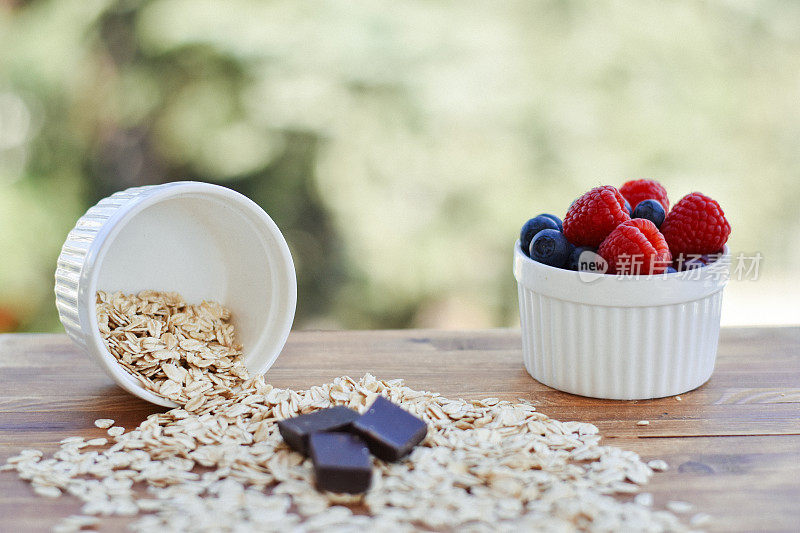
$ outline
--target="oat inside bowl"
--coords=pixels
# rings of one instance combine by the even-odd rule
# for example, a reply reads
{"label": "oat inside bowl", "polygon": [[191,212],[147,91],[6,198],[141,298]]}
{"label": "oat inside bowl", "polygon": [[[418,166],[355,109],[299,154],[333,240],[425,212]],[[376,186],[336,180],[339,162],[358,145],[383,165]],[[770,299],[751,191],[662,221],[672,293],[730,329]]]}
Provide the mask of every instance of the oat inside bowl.
{"label": "oat inside bowl", "polygon": [[242,346],[236,342],[234,326],[230,322],[231,312],[219,303],[206,301],[199,304],[188,304],[180,294],[174,292],[142,291],[137,294],[97,291],[96,310],[100,333],[109,352],[147,389],[191,410],[201,407],[209,397],[230,397],[232,390],[249,377],[242,356]]}

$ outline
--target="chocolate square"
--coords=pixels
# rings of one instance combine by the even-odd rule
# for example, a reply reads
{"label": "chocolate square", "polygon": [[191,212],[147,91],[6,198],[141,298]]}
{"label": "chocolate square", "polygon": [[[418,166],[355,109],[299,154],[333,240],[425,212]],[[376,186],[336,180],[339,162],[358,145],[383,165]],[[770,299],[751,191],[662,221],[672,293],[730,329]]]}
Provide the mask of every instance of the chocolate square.
{"label": "chocolate square", "polygon": [[347,433],[332,432],[328,433],[314,433],[309,438],[309,449],[311,458],[313,462],[317,489],[335,492],[358,493],[366,491],[370,486],[372,474],[371,461],[368,448],[357,436]]}
{"label": "chocolate square", "polygon": [[279,431],[285,442],[293,449],[308,456],[308,441],[311,434],[319,432],[342,430],[347,429],[352,422],[359,417],[358,412],[343,406],[337,406],[329,408],[321,409],[314,412],[278,421]]}
{"label": "chocolate square", "polygon": [[386,461],[397,461],[409,453],[413,447],[423,440],[427,432],[427,426],[425,422],[380,395],[365,413],[352,423],[352,431],[361,437],[375,456]]}

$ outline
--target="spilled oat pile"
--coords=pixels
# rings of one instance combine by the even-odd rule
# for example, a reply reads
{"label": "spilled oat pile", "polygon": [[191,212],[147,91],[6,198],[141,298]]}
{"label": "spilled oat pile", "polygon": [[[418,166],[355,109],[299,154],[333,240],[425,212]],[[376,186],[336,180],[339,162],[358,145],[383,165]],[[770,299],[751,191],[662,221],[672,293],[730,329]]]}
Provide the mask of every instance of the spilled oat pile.
{"label": "spilled oat pile", "polygon": [[[109,433],[108,439],[65,438],[55,455],[46,459],[39,450],[24,450],[5,465],[30,482],[38,494],[52,498],[68,492],[84,502],[80,514],[61,521],[56,530],[67,531],[102,525],[102,515],[133,516],[133,531],[400,531],[433,530],[488,531],[614,531],[618,530],[679,531],[687,529],[673,513],[651,509],[652,497],[623,503],[613,495],[636,492],[664,462],[643,463],[635,453],[600,445],[596,426],[550,419],[525,402],[513,403],[491,399],[467,401],[411,389],[400,380],[380,380],[368,374],[357,381],[346,376],[307,390],[274,389],[261,375],[249,378],[240,362],[228,311],[215,303],[187,306],[178,295],[147,292],[135,296],[98,294],[98,312],[101,331],[113,354],[149,388],[183,406],[151,416],[129,432],[105,418],[95,422]],[[314,488],[310,462],[283,444],[275,421],[337,404],[364,411],[377,395],[384,395],[429,423],[428,437],[405,461],[390,464],[376,460],[372,488],[362,497],[323,493]]]}

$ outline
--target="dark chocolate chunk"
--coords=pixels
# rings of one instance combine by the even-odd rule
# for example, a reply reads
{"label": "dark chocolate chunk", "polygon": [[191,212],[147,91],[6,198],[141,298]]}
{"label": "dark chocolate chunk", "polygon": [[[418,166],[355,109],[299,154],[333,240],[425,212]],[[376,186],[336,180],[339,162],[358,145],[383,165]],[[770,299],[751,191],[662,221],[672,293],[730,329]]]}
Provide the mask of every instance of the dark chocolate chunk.
{"label": "dark chocolate chunk", "polygon": [[373,455],[387,461],[397,461],[409,453],[414,446],[423,440],[427,432],[427,426],[425,422],[380,395],[365,413],[352,423],[352,430],[363,438]]}
{"label": "dark chocolate chunk", "polygon": [[358,493],[366,491],[371,483],[372,471],[369,450],[359,437],[348,433],[333,432],[329,433],[314,433],[309,438],[309,449],[311,458],[313,462],[317,489],[335,492]]}
{"label": "dark chocolate chunk", "polygon": [[308,439],[311,434],[318,432],[342,430],[347,428],[359,416],[357,412],[342,405],[330,408],[322,409],[311,413],[279,421],[278,425],[279,431],[285,442],[293,449],[308,456]]}

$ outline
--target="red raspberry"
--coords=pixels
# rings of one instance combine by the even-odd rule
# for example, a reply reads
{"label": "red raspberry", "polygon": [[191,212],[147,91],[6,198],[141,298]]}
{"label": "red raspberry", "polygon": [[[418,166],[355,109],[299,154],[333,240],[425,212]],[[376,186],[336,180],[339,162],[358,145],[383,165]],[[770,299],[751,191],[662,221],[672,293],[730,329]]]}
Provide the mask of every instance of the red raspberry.
{"label": "red raspberry", "polygon": [[726,242],[731,232],[731,228],[718,202],[698,192],[694,192],[683,197],[670,211],[661,227],[661,231],[669,245],[671,253],[676,257],[682,254],[707,254],[719,252]]}
{"label": "red raspberry", "polygon": [[633,219],[621,224],[609,234],[600,245],[598,252],[609,264],[608,274],[659,274],[664,272],[671,263],[672,259],[666,240],[652,221],[645,219]]}
{"label": "red raspberry", "polygon": [[657,200],[664,208],[665,212],[669,212],[669,202],[666,189],[661,184],[654,180],[641,179],[628,181],[620,187],[620,192],[630,204],[632,209],[636,209],[637,204],[644,200],[651,199]]}
{"label": "red raspberry", "polygon": [[625,200],[618,190],[612,186],[600,186],[592,189],[580,197],[570,206],[563,222],[563,233],[571,243],[577,246],[598,246],[609,233],[620,224],[631,219],[625,207]]}

